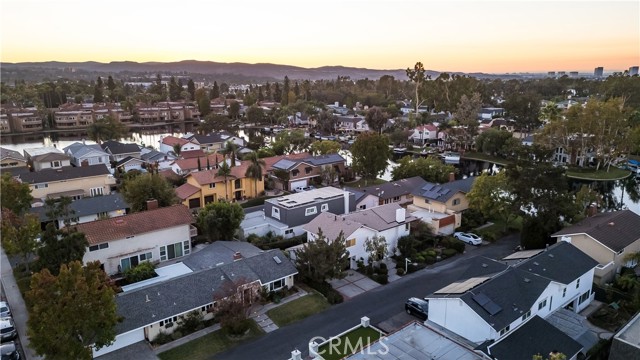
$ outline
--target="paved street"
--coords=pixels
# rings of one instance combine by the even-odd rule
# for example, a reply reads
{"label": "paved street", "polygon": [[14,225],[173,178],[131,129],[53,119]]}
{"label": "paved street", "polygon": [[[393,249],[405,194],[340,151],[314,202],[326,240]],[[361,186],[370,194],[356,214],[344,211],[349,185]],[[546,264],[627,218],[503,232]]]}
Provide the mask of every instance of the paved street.
{"label": "paved street", "polygon": [[466,269],[464,260],[476,255],[482,255],[492,258],[500,258],[513,252],[514,247],[519,244],[519,235],[511,235],[499,241],[495,244],[478,247],[467,246],[466,253],[440,263],[433,267],[405,276],[394,282],[373,289],[363,294],[354,297],[321,313],[314,315],[294,324],[276,330],[267,334],[252,342],[240,346],[223,353],[212,356],[211,359],[288,359],[292,350],[297,349],[303,353],[303,357],[308,355],[308,341],[315,336],[330,337],[358,324],[362,316],[369,316],[372,324],[376,325],[397,315],[404,312],[404,303],[407,298],[414,296],[423,297],[443,287],[456,279]]}

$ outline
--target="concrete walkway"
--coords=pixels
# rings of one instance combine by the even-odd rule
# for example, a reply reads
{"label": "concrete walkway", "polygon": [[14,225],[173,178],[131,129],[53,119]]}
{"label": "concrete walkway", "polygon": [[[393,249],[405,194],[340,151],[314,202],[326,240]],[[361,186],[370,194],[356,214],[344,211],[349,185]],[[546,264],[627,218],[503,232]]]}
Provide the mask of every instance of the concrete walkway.
{"label": "concrete walkway", "polygon": [[42,359],[29,347],[29,339],[27,335],[27,327],[28,313],[24,300],[14,277],[12,268],[4,249],[0,247],[0,269],[3,294],[7,301],[11,310],[14,323],[18,333],[18,338],[24,352],[26,360],[38,360]]}
{"label": "concrete walkway", "polygon": [[364,275],[354,270],[347,270],[344,278],[340,279],[335,279],[329,280],[329,282],[335,290],[336,290],[347,300],[375,288],[381,286],[381,285]]}

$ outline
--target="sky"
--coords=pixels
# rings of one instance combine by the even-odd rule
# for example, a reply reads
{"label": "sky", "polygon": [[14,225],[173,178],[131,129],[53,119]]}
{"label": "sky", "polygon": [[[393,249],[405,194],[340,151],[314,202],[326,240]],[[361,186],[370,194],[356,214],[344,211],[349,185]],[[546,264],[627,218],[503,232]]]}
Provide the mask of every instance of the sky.
{"label": "sky", "polygon": [[448,0],[206,0],[0,0],[0,58],[1,62],[82,61],[109,62],[113,61],[162,62],[193,60],[224,62],[269,63],[300,66],[308,68],[336,65],[374,69],[405,69],[420,61],[429,70],[496,73],[566,71],[593,72],[594,67],[603,66],[605,72],[620,71],[640,63],[640,1],[542,0],[478,1]]}

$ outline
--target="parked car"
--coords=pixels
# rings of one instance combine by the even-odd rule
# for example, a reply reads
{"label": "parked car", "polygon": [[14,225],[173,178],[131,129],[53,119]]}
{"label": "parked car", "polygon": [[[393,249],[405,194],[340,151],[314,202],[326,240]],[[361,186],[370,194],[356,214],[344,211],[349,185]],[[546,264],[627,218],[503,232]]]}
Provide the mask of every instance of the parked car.
{"label": "parked car", "polygon": [[453,236],[459,240],[471,245],[481,245],[483,241],[481,237],[477,235],[472,233],[456,232]]}
{"label": "parked car", "polygon": [[20,359],[20,355],[18,350],[15,344],[16,343],[12,341],[10,342],[0,344],[0,360],[18,360]]}
{"label": "parked car", "polygon": [[10,317],[0,318],[0,341],[3,341],[2,342],[15,339],[17,335],[17,332],[15,328],[13,320]]}
{"label": "parked car", "polygon": [[0,301],[0,318],[9,317],[11,316],[11,312],[7,302],[3,301]]}
{"label": "parked car", "polygon": [[428,316],[428,301],[423,299],[412,297],[407,300],[405,304],[405,309],[408,314],[413,315],[426,320]]}

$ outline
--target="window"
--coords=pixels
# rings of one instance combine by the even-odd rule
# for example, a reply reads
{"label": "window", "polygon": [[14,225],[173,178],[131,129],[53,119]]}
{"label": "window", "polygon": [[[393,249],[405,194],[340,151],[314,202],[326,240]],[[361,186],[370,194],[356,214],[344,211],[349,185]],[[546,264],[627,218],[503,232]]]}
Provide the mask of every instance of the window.
{"label": "window", "polygon": [[[163,261],[169,260],[189,254],[190,250],[188,241],[180,242],[166,246],[160,246],[160,260]],[[184,249],[187,252],[183,252]]]}
{"label": "window", "polygon": [[188,241],[184,241],[183,244],[183,249],[184,255],[189,255],[190,251],[190,242]]}
{"label": "window", "polygon": [[321,212],[327,212],[329,209],[328,204],[322,204],[321,207]]}
{"label": "window", "polygon": [[292,234],[293,233],[293,229],[286,229],[284,233],[286,235]]}
{"label": "window", "polygon": [[214,202],[214,196],[212,195],[208,195],[210,196],[205,196],[204,199],[204,203],[205,205],[210,203]]}
{"label": "window", "polygon": [[567,287],[563,288],[563,292],[562,297],[564,298],[566,295],[566,288]]}
{"label": "window", "polygon": [[279,208],[275,207],[273,207],[272,210],[272,217],[276,219],[280,220],[280,213]]}
{"label": "window", "polygon": [[531,310],[528,311],[528,312],[523,315],[521,319],[523,320],[521,321],[524,321],[531,316]]}
{"label": "window", "polygon": [[393,196],[393,201],[395,202],[399,202],[401,197],[399,196],[395,196],[394,198]]}
{"label": "window", "polygon": [[507,333],[510,329],[510,325],[507,326],[501,330],[500,331],[500,336],[501,336]]}
{"label": "window", "polygon": [[545,299],[539,302],[538,306],[538,310],[542,310],[545,306],[546,308],[547,301],[546,297]]}
{"label": "window", "polygon": [[361,210],[362,210],[366,209],[366,205],[361,205],[357,208]]}
{"label": "window", "polygon": [[293,177],[297,176],[299,174],[299,170],[297,169],[293,169],[291,173]]}
{"label": "window", "polygon": [[281,280],[277,280],[269,284],[269,291],[273,291],[278,290],[284,287],[285,285],[285,279],[279,279]]}
{"label": "window", "polygon": [[206,305],[202,307],[201,306],[201,311],[204,312],[208,312],[213,306],[213,304],[208,304]]}
{"label": "window", "polygon": [[305,211],[305,216],[309,216],[314,215],[317,213],[317,209],[314,205],[314,207],[306,208]]}
{"label": "window", "polygon": [[460,199],[457,198],[453,200],[453,205],[456,206],[454,205],[459,205],[460,203]]}
{"label": "window", "polygon": [[625,267],[632,268],[636,267],[638,263],[638,260],[636,259],[631,259],[625,263]]}
{"label": "window", "polygon": [[580,284],[580,279],[577,279],[576,284],[576,289],[578,289]]}
{"label": "window", "polygon": [[209,188],[215,188],[216,186],[216,184],[214,183],[210,183],[209,186]]}
{"label": "window", "polygon": [[356,239],[354,238],[350,239],[349,238],[346,242],[346,247],[350,247],[355,245],[356,243]]}
{"label": "window", "polygon": [[103,195],[103,188],[101,187],[97,187],[95,188],[91,188],[90,191],[90,195],[92,196],[96,196]]}
{"label": "window", "polygon": [[241,179],[236,179],[234,182],[234,188],[236,189],[240,189],[242,187],[241,183]]}
{"label": "window", "polygon": [[590,293],[589,295],[589,291],[587,291],[581,295],[579,299],[579,304],[581,304],[585,301],[588,300]]}
{"label": "window", "polygon": [[93,245],[89,247],[89,251],[95,251],[108,248],[109,246],[109,244],[107,243],[101,243],[103,244]]}
{"label": "window", "polygon": [[305,170],[305,174],[310,174],[312,172],[313,168],[311,167],[306,167]]}
{"label": "window", "polygon": [[121,260],[121,266],[120,271],[123,272],[138,265],[139,263],[139,259],[138,254],[134,256],[129,257],[122,259]]}
{"label": "window", "polygon": [[195,198],[193,199],[189,199],[189,207],[190,209],[199,208],[200,206],[200,198]]}
{"label": "window", "polygon": [[42,183],[44,184],[35,184],[34,187],[35,189],[48,188],[48,184],[46,183]]}
{"label": "window", "polygon": [[152,259],[152,253],[150,252],[146,252],[148,253],[140,254],[139,257],[140,261],[148,261]]}
{"label": "window", "polygon": [[54,168],[60,167],[62,166],[60,161],[52,161],[50,164],[51,167]]}
{"label": "window", "polygon": [[405,225],[405,231],[409,231],[410,229],[410,225],[411,224],[407,223]]}

